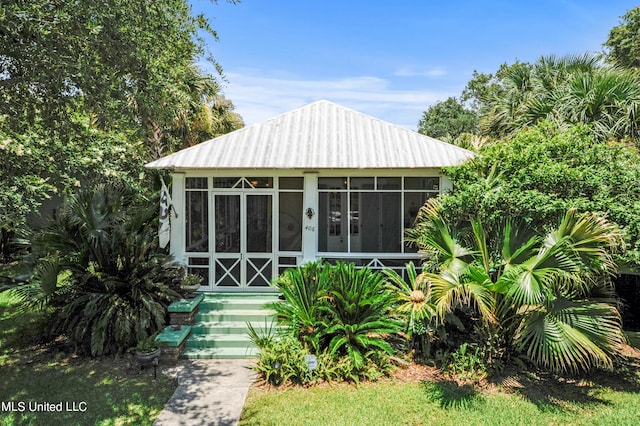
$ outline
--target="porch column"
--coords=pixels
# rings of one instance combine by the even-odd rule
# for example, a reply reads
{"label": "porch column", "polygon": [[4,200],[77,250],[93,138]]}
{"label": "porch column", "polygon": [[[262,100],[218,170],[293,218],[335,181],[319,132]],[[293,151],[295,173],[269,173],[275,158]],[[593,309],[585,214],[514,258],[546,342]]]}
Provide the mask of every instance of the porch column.
{"label": "porch column", "polygon": [[449,178],[445,175],[442,173],[440,173],[441,179],[441,183],[440,194],[445,194],[449,193],[453,191],[453,184]]}
{"label": "porch column", "polygon": [[304,179],[303,210],[302,242],[303,258],[302,263],[312,262],[316,260],[318,235],[318,176],[317,172],[304,172]]}
{"label": "porch column", "polygon": [[178,172],[171,173],[172,181],[172,195],[173,209],[170,209],[170,251],[177,262],[184,263],[185,243],[185,174]]}

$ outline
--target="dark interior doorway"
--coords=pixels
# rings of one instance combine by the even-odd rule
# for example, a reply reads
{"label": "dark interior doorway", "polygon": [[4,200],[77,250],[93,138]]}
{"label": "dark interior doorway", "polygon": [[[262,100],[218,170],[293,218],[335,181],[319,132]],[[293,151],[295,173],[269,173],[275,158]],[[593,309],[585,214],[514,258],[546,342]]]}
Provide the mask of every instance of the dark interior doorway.
{"label": "dark interior doorway", "polygon": [[628,331],[640,331],[640,275],[629,275],[623,274],[614,280],[616,291],[622,302],[621,311],[624,329]]}

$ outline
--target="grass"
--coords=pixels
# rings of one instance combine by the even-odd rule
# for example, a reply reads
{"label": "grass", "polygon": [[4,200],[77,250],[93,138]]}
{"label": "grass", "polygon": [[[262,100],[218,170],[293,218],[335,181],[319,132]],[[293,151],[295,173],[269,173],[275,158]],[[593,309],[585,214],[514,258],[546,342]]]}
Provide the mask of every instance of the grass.
{"label": "grass", "polygon": [[415,379],[409,382],[394,380],[358,385],[339,385],[310,388],[293,387],[278,389],[255,386],[251,389],[244,407],[240,425],[348,425],[365,424],[388,425],[466,425],[637,425],[640,418],[640,386],[639,365],[627,361],[614,373],[597,372],[588,377],[570,379],[542,375],[538,376],[523,374],[506,377],[495,383],[488,383],[480,387],[441,378],[431,381]]}
{"label": "grass", "polygon": [[354,425],[361,424],[396,425],[541,425],[637,425],[640,417],[640,398],[637,393],[595,388],[587,389],[579,401],[554,397],[532,400],[519,393],[497,392],[487,394],[479,393],[471,387],[460,387],[453,382],[429,383],[399,383],[388,382],[362,385],[357,388],[345,385],[309,389],[293,388],[282,390],[268,390],[252,388],[244,408],[240,425]]}
{"label": "grass", "polygon": [[[4,291],[0,296],[0,369],[1,373],[0,400],[5,406],[0,406],[0,424],[5,425],[122,425],[126,424],[151,425],[177,387],[175,380],[160,374],[154,380],[152,368],[141,371],[131,357],[90,359],[69,354],[59,345],[54,342],[43,342],[40,338],[44,319],[41,313],[22,311],[17,301]],[[48,403],[56,407],[62,401],[63,412],[32,411],[36,403]],[[14,402],[14,411],[10,411],[6,402]]]}

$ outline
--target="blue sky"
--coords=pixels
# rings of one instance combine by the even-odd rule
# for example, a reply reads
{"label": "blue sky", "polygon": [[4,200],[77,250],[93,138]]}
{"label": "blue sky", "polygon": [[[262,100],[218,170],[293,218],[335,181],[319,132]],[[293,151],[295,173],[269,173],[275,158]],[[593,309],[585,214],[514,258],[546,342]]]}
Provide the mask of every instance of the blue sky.
{"label": "blue sky", "polygon": [[534,61],[543,55],[553,54],[560,55],[601,51],[611,28],[620,23],[620,17],[640,2],[617,0],[459,1],[297,0],[244,0],[235,6],[220,0],[218,5],[206,0],[192,0],[194,12],[205,14],[220,37],[218,42],[208,39],[209,48],[224,70],[223,91],[249,125],[319,99],[326,99],[408,128],[415,129],[423,111],[436,102],[459,94],[475,71],[493,73],[503,62]]}

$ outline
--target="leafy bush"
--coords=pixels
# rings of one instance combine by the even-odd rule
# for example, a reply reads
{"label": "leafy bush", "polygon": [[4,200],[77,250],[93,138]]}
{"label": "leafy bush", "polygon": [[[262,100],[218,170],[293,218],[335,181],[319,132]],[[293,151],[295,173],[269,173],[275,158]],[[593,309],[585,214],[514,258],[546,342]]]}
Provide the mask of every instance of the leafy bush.
{"label": "leafy bush", "polygon": [[362,366],[354,364],[353,360],[348,356],[342,356],[332,355],[327,348],[315,354],[318,365],[314,370],[310,370],[305,357],[313,354],[295,335],[289,327],[278,331],[272,327],[268,327],[263,330],[257,330],[250,326],[249,336],[259,349],[258,361],[253,367],[264,379],[267,383],[277,386],[289,383],[299,385],[310,385],[321,382],[332,382],[340,380],[355,382],[362,380],[376,380],[385,375],[393,368],[391,360],[375,351],[371,351],[365,355],[366,362]]}
{"label": "leafy bush", "polygon": [[440,200],[429,200],[421,209],[415,228],[408,232],[409,237],[426,255],[435,267],[422,273],[429,286],[431,298],[438,320],[444,322],[451,313],[462,312],[475,326],[479,343],[484,339],[482,351],[497,369],[505,355],[523,356],[536,366],[557,372],[587,371],[593,368],[613,368],[613,360],[620,355],[624,339],[620,317],[610,279],[616,268],[611,254],[622,245],[622,236],[618,227],[595,213],[580,213],[570,208],[556,227],[538,236],[525,226],[506,221],[501,229],[490,233],[485,231],[483,222],[476,220],[451,226],[443,217]]}
{"label": "leafy bush", "polygon": [[446,369],[464,380],[470,380],[477,381],[486,377],[487,373],[487,368],[484,362],[485,355],[481,349],[476,346],[472,346],[465,342],[457,350],[451,354],[451,360],[446,367]]}
{"label": "leafy bush", "polygon": [[[363,378],[372,380],[387,373],[392,367],[392,358],[397,349],[391,344],[395,335],[402,330],[402,322],[390,316],[392,296],[385,288],[385,276],[365,268],[357,270],[353,264],[338,263],[334,266],[316,262],[287,271],[273,282],[283,294],[285,301],[272,304],[279,323],[286,330],[286,337],[251,333],[261,351],[258,369],[268,381],[276,384],[280,380],[306,384],[309,379],[305,375],[306,363],[299,364],[306,354],[315,353],[319,358],[319,367],[313,377],[328,380],[342,379],[356,382]],[[279,367],[279,371],[273,372],[275,361]],[[278,380],[270,381],[270,377],[275,374]],[[286,364],[281,360],[287,358]]]}
{"label": "leafy bush", "polygon": [[27,303],[51,307],[51,335],[65,335],[77,348],[95,356],[124,352],[164,327],[167,305],[179,296],[172,287],[176,286],[183,271],[174,263],[173,258],[159,250],[157,240],[157,223],[154,224],[155,206],[150,203],[143,207],[139,205],[135,192],[123,186],[99,185],[92,189],[83,191],[66,201],[59,213],[34,240],[34,252],[39,256],[31,284],[19,287],[17,291]]}

